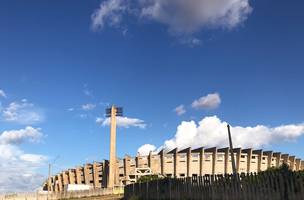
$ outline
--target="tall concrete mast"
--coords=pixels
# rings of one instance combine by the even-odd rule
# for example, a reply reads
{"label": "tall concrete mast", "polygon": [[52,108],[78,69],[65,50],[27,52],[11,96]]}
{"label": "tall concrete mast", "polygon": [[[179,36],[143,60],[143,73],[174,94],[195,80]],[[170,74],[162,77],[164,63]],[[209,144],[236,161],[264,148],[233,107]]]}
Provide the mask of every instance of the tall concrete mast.
{"label": "tall concrete mast", "polygon": [[115,186],[115,181],[117,177],[116,170],[116,164],[117,160],[116,155],[116,129],[117,125],[116,120],[116,116],[122,116],[122,108],[118,108],[113,105],[112,104],[111,108],[106,109],[106,113],[107,117],[111,117],[110,139],[110,151],[109,170],[108,182],[107,187],[110,188],[111,188]]}
{"label": "tall concrete mast", "polygon": [[110,164],[109,171],[109,176],[108,183],[108,187],[112,188],[114,185],[115,176],[116,168],[116,110],[115,106],[112,106],[111,109],[111,121],[110,138],[110,161],[109,166]]}

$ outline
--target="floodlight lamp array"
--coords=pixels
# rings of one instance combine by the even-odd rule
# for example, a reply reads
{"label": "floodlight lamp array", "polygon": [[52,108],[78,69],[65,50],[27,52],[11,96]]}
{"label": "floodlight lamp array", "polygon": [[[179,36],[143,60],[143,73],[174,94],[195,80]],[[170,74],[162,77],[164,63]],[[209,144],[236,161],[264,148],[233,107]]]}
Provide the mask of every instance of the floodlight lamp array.
{"label": "floodlight lamp array", "polygon": [[[123,108],[121,107],[117,107],[115,108],[116,110],[116,116],[123,116]],[[111,113],[112,109],[110,106],[110,108],[106,108],[106,117],[111,117],[112,111]]]}

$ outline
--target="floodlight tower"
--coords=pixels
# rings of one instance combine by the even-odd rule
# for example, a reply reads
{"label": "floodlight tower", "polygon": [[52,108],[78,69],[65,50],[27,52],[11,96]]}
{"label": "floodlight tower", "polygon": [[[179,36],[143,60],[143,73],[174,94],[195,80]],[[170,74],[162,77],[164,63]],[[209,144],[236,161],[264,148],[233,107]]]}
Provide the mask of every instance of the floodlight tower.
{"label": "floodlight tower", "polygon": [[111,119],[110,138],[110,152],[109,169],[108,182],[107,187],[109,188],[113,188],[115,183],[116,175],[117,177],[116,170],[116,116],[123,116],[123,111],[122,107],[116,107],[113,105],[112,104],[111,108],[107,108],[106,111],[106,117],[110,117]]}

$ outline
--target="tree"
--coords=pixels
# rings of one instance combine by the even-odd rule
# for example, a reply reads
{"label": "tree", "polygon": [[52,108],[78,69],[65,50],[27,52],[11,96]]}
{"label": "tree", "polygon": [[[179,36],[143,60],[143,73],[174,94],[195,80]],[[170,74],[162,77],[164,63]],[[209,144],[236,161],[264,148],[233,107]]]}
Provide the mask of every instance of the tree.
{"label": "tree", "polygon": [[147,182],[159,179],[162,179],[157,175],[145,175],[147,176],[142,176],[136,181],[142,183],[144,182]]}

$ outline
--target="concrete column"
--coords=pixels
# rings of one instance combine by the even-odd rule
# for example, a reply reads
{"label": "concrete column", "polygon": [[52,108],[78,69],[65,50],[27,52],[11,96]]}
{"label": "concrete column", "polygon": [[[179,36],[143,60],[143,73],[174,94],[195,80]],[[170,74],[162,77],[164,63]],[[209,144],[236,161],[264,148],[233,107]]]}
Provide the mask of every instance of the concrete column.
{"label": "concrete column", "polygon": [[267,168],[271,168],[271,165],[273,156],[273,152],[271,151],[265,151],[264,154],[267,155],[267,160],[268,160],[267,164]]}
{"label": "concrete column", "polygon": [[207,149],[206,148],[206,152],[211,152],[212,154],[212,175],[215,175],[215,171],[217,159],[217,148],[215,147]]}
{"label": "concrete column", "polygon": [[84,176],[85,184],[87,185],[91,185],[90,182],[91,178],[90,173],[90,168],[89,170],[90,166],[89,164],[85,164],[84,169]]}
{"label": "concrete column", "polygon": [[58,183],[59,189],[58,187],[60,193],[61,192],[63,191],[63,181],[62,174],[61,172],[58,176]]}
{"label": "concrete column", "polygon": [[56,175],[55,178],[55,192],[59,192],[60,191],[59,188],[60,188],[59,185],[59,175]]}
{"label": "concrete column", "polygon": [[48,191],[52,191],[52,177],[49,177],[47,183],[47,187]]}
{"label": "concrete column", "polygon": [[203,174],[204,160],[204,148],[202,148],[204,147],[200,148],[200,160],[199,158],[200,162],[200,176],[201,176],[205,175]]}
{"label": "concrete column", "polygon": [[288,164],[289,158],[289,154],[284,154],[282,155],[283,161],[283,163]]}
{"label": "concrete column", "polygon": [[126,180],[126,182],[128,182],[130,173],[130,161],[131,157],[129,156],[125,156],[124,161],[124,172]]}
{"label": "concrete column", "polygon": [[135,158],[135,167],[138,168],[139,166],[139,160],[137,155]]}
{"label": "concrete column", "polygon": [[55,176],[52,176],[51,179],[50,191],[55,191],[55,180],[56,182]]}
{"label": "concrete column", "polygon": [[246,153],[247,155],[247,159],[246,164],[247,162],[246,171],[248,173],[252,172],[251,171],[251,165],[252,153],[252,149],[250,148],[246,149],[241,150],[241,153]]}
{"label": "concrete column", "polygon": [[116,166],[115,171],[114,187],[115,186],[121,186],[121,184],[119,176],[119,169],[120,163],[119,159],[116,159],[116,163],[115,168]]}
{"label": "concrete column", "polygon": [[253,154],[256,154],[258,157],[258,172],[262,171],[261,170],[261,165],[262,161],[263,151],[261,150],[255,150],[254,149]]}
{"label": "concrete column", "polygon": [[62,172],[63,180],[63,185],[64,187],[69,184],[69,180],[68,171],[64,171]]}
{"label": "concrete column", "polygon": [[53,181],[52,186],[52,191],[55,191],[56,189],[56,176],[54,176],[52,177]]}
{"label": "concrete column", "polygon": [[192,175],[191,166],[191,159],[192,161],[191,156],[191,148],[188,148],[187,151],[187,177],[190,177]]}
{"label": "concrete column", "polygon": [[151,170],[152,168],[152,151],[150,151],[148,157],[148,166]]}
{"label": "concrete column", "polygon": [[83,168],[84,167],[77,167],[76,170],[76,183],[78,184],[82,184],[84,171]]}
{"label": "concrete column", "polygon": [[261,170],[262,160],[263,155],[263,151],[261,149],[260,152],[258,154],[258,172],[262,171]]}
{"label": "concrete column", "polygon": [[173,154],[173,169],[174,167],[173,172],[173,177],[177,177],[178,173],[177,175],[178,161],[179,163],[178,159],[178,155],[177,151],[178,151],[176,147],[175,149],[171,151]]}
{"label": "concrete column", "polygon": [[273,157],[277,158],[276,159],[276,166],[274,167],[279,167],[280,166],[281,154],[280,152],[275,152],[274,154],[273,152]]}
{"label": "concrete column", "polygon": [[92,173],[93,179],[93,186],[94,188],[98,188],[98,184],[99,186],[98,181],[99,183],[98,178],[98,172],[97,163],[95,162],[93,162],[92,172],[93,174]]}
{"label": "concrete column", "polygon": [[296,169],[294,170],[298,171],[301,170],[301,159],[296,159],[295,163],[296,161]]}
{"label": "concrete column", "polygon": [[75,169],[70,169],[68,170],[69,176],[69,183],[72,184],[76,184],[76,178],[75,180],[76,176]]}
{"label": "concrete column", "polygon": [[251,167],[252,153],[252,149],[250,148],[251,149],[247,149],[247,173],[250,173],[251,171]]}
{"label": "concrete column", "polygon": [[49,183],[48,188],[49,186],[49,191],[55,191],[55,177],[53,176],[51,177],[50,178]]}
{"label": "concrete column", "polygon": [[224,174],[227,174],[228,172],[229,157],[229,148],[225,148],[224,151]]}
{"label": "concrete column", "polygon": [[100,176],[102,176],[102,164],[99,162],[94,162],[93,165],[93,170],[94,184],[94,188],[101,188],[101,184],[100,180],[101,180]]}
{"label": "concrete column", "polygon": [[241,150],[242,152],[241,148],[236,148],[233,150],[235,154],[236,151],[236,165],[237,173],[241,172],[240,171],[240,166],[241,154]]}
{"label": "concrete column", "polygon": [[291,156],[289,157],[290,165],[290,169],[293,171],[295,171],[295,160],[296,160],[295,156]]}
{"label": "concrete column", "polygon": [[301,160],[301,163],[300,170],[304,170],[304,160]]}
{"label": "concrete column", "polygon": [[108,160],[104,160],[102,163],[103,167],[102,176],[102,187],[109,187],[107,186],[108,182],[109,166],[109,162]]}
{"label": "concrete column", "polygon": [[162,149],[159,153],[160,157],[161,167],[161,175],[165,176],[164,171],[165,164],[164,159],[164,150]]}
{"label": "concrete column", "polygon": [[215,171],[217,163],[217,149],[215,146],[212,153],[213,153],[213,161],[212,170],[212,174],[215,175]]}
{"label": "concrete column", "polygon": [[111,121],[110,140],[110,161],[109,172],[108,187],[110,188],[114,187],[115,181],[116,175],[117,177],[116,170],[116,116],[117,110],[115,106],[112,106],[111,109]]}

